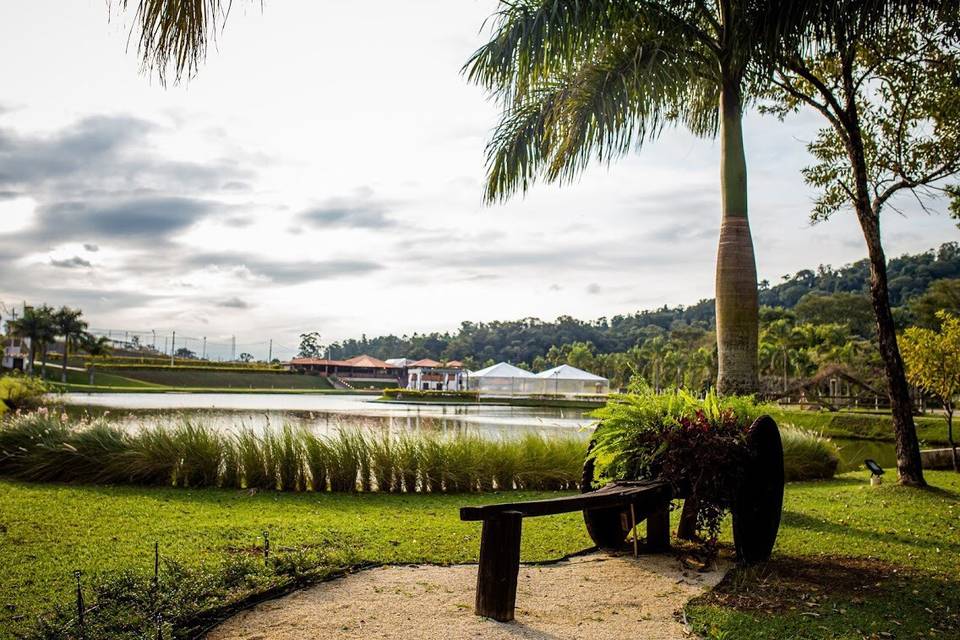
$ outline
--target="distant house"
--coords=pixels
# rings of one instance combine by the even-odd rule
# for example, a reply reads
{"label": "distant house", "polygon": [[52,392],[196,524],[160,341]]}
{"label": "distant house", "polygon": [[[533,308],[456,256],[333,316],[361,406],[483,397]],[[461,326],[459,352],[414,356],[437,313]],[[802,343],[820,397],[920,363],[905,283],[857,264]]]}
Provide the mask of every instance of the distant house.
{"label": "distant house", "polygon": [[4,337],[3,342],[2,360],[0,358],[0,366],[4,369],[9,369],[24,370],[29,360],[30,342],[30,338]]}
{"label": "distant house", "polygon": [[368,355],[362,355],[344,360],[337,360],[318,358],[295,358],[284,364],[288,369],[305,373],[330,377],[335,382],[339,380],[347,381],[346,387],[356,387],[355,383],[374,383],[378,385],[389,383],[401,386],[406,372],[404,367],[396,366]]}
{"label": "distant house", "polygon": [[431,359],[423,359],[410,364],[407,370],[407,381],[406,388],[416,390],[457,391],[466,390],[466,376],[461,363],[457,361],[449,362],[445,365]]}

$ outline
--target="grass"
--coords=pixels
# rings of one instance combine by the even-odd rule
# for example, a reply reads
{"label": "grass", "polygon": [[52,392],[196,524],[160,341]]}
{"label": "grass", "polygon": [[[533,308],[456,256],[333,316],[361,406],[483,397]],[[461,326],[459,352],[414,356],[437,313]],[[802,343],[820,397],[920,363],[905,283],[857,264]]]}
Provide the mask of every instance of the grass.
{"label": "grass", "polygon": [[[820,411],[777,410],[772,413],[778,423],[789,424],[830,437],[839,438],[869,439],[893,441],[893,427],[892,418],[889,413],[879,413],[860,411],[840,411],[836,412]],[[918,437],[922,443],[933,444],[947,444],[946,421],[942,416],[929,415],[914,417]]]}
{"label": "grass", "polygon": [[[191,567],[215,565],[226,557],[255,551],[262,543],[262,531],[268,530],[273,547],[324,548],[333,566],[390,563],[453,563],[475,561],[479,543],[479,525],[459,522],[458,507],[504,499],[493,495],[464,496],[408,494],[314,494],[269,492],[249,493],[214,489],[190,491],[157,488],[93,487],[27,484],[0,480],[0,581],[3,605],[0,609],[0,637],[7,638],[29,627],[37,615],[50,610],[51,603],[70,604],[74,587],[72,571],[78,569],[88,576],[130,568],[145,574],[152,570],[154,541],[159,541],[163,555]],[[526,560],[548,560],[590,546],[579,513],[562,516],[533,520],[525,524],[522,554]],[[557,494],[522,493],[509,499],[536,499]]]}
{"label": "grass", "polygon": [[[153,385],[173,387],[198,388],[289,389],[331,389],[332,385],[324,376],[303,375],[287,373],[273,373],[217,370],[209,371],[198,369],[175,368],[163,369],[124,369],[114,372],[126,378]],[[98,371],[97,378],[102,374]]]}
{"label": "grass", "polygon": [[694,628],[705,637],[744,640],[785,638],[808,639],[955,638],[960,619],[960,473],[929,471],[925,474],[933,489],[917,490],[890,484],[870,488],[866,473],[845,474],[833,480],[788,485],[780,534],[772,563],[754,569],[733,571],[719,588],[687,606],[687,615]]}
{"label": "grass", "polygon": [[154,484],[194,488],[205,487],[324,491],[343,492],[380,490],[388,492],[398,490],[393,478],[403,478],[408,491],[465,492],[498,489],[550,490],[576,488],[587,446],[580,437],[549,438],[536,434],[494,441],[461,431],[442,436],[426,431],[411,435],[391,435],[387,430],[340,429],[334,436],[320,436],[285,425],[279,430],[224,432],[188,419],[170,426],[156,426],[131,432],[102,420],[77,419],[42,408],[36,412],[16,415],[0,423],[0,476],[37,481],[51,480],[83,483]]}
{"label": "grass", "polygon": [[[94,379],[94,386],[101,387],[118,387],[138,389],[148,388],[158,386],[152,383],[104,371],[97,368]],[[85,371],[67,369],[67,384],[69,385],[89,387],[89,374]],[[61,370],[57,367],[48,367],[46,381],[60,384],[61,376]]]}
{"label": "grass", "polygon": [[[456,563],[477,561],[480,526],[458,521],[458,506],[503,501],[504,495],[286,493],[122,487],[85,487],[0,481],[0,583],[5,607],[0,608],[0,637],[8,638],[28,628],[36,616],[50,610],[51,603],[71,604],[73,595],[72,570],[82,570],[87,579],[128,568],[146,576],[152,569],[152,544],[159,540],[162,555],[188,568],[213,570],[229,558],[258,557],[263,531],[269,531],[272,548],[321,550],[327,568],[387,563]],[[717,591],[688,605],[687,616],[693,626],[707,637],[747,639],[951,638],[945,629],[957,629],[960,599],[960,473],[927,472],[934,490],[920,491],[889,484],[871,488],[864,473],[846,474],[834,480],[788,484],[783,521],[773,563],[750,572],[733,573]],[[522,558],[526,561],[555,559],[590,546],[579,513],[530,519],[524,523]],[[526,493],[509,495],[509,500],[551,497],[557,493]],[[805,582],[795,577],[803,573],[819,576]],[[261,582],[247,591],[269,587]]]}

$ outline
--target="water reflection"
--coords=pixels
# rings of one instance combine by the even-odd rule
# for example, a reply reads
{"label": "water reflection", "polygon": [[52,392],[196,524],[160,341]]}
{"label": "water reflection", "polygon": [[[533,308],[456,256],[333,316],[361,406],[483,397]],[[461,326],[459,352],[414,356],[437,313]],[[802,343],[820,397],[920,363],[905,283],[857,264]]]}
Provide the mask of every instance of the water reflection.
{"label": "water reflection", "polygon": [[580,435],[586,439],[594,422],[584,409],[503,406],[482,404],[453,405],[374,402],[370,396],[353,395],[307,396],[276,394],[65,394],[62,399],[66,403],[99,415],[108,409],[111,422],[133,428],[163,424],[190,419],[227,432],[247,428],[256,430],[288,424],[320,433],[329,433],[344,427],[386,429],[395,432],[424,429],[439,432],[472,431],[491,438],[532,432],[548,435]]}

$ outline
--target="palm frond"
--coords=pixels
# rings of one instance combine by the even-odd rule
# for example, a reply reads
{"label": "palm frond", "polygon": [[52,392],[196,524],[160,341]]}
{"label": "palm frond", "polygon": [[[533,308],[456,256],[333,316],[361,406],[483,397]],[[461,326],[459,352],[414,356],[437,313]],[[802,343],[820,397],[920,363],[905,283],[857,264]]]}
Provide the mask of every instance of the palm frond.
{"label": "palm frond", "polygon": [[517,190],[526,191],[540,175],[547,180],[564,182],[572,179],[595,158],[607,163],[657,135],[670,121],[681,121],[700,135],[713,135],[717,125],[715,68],[709,56],[696,41],[679,39],[675,33],[668,39],[642,28],[624,29],[589,60],[563,75],[556,75],[533,86],[508,107],[487,148],[488,178],[486,196],[488,201],[504,199]]}
{"label": "palm frond", "polygon": [[138,52],[145,73],[156,73],[164,85],[170,77],[176,83],[194,76],[200,64],[205,60],[209,44],[215,41],[217,32],[227,20],[233,0],[119,0],[121,9],[128,10],[135,5],[134,18],[136,23],[130,36],[138,33]]}
{"label": "palm frond", "polygon": [[524,93],[529,87],[545,81],[551,76],[575,67],[606,41],[606,34],[615,31],[636,18],[636,2],[631,0],[517,0],[501,2],[501,8],[492,18],[494,23],[493,34],[488,43],[476,51],[462,68],[469,81],[499,95],[506,96],[512,93]]}

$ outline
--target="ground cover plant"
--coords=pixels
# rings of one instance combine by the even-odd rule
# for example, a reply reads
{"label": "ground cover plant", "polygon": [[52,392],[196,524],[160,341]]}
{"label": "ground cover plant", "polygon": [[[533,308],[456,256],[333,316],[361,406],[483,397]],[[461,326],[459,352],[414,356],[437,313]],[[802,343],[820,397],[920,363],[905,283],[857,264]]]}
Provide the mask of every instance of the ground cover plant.
{"label": "ground cover plant", "polygon": [[[89,625],[110,624],[117,637],[141,637],[131,630],[145,623],[147,637],[156,637],[149,596],[154,564],[153,542],[160,542],[164,636],[201,623],[253,594],[321,579],[341,568],[384,563],[456,563],[477,561],[479,525],[458,521],[458,506],[504,501],[504,495],[255,492],[218,489],[188,490],[153,487],[93,487],[0,480],[0,600],[0,637],[71,637],[58,626],[74,617],[76,583],[72,571],[80,569],[87,605],[114,603],[88,615]],[[928,472],[934,490],[920,491],[890,484],[870,488],[865,471],[830,480],[787,484],[783,524],[772,561],[749,574],[733,573],[717,591],[691,603],[685,613],[690,624],[706,637],[815,639],[948,638],[960,622],[960,581],[960,477],[950,472]],[[579,513],[532,519],[524,525],[522,557],[525,561],[551,560],[591,545]],[[508,498],[525,500],[564,494],[523,492]],[[268,532],[274,561],[263,562],[264,531]],[[730,544],[727,522],[720,535],[723,549]],[[36,619],[42,614],[49,623],[38,630]],[[61,605],[62,615],[56,615],[51,604]]]}

